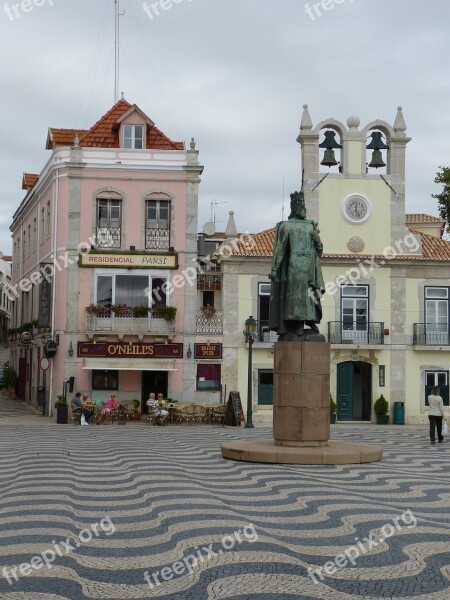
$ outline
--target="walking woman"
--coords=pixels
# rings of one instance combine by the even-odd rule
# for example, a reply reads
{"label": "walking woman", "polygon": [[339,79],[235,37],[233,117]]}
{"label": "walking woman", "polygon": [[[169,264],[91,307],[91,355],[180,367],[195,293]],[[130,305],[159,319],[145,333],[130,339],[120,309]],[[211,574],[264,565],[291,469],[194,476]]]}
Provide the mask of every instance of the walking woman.
{"label": "walking woman", "polygon": [[428,396],[429,410],[428,416],[430,424],[430,436],[431,444],[435,446],[435,432],[437,429],[437,434],[439,443],[443,443],[442,428],[442,423],[445,418],[444,406],[442,396],[441,398],[439,388],[435,387],[431,390],[431,394]]}

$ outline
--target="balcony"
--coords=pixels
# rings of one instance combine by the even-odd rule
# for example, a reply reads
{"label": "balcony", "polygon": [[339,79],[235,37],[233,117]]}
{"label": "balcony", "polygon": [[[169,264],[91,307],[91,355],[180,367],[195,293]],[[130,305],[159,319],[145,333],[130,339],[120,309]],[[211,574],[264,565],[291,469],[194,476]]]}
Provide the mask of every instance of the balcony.
{"label": "balcony", "polygon": [[163,250],[168,251],[170,246],[169,229],[153,228],[146,228],[145,235],[145,248],[153,250]]}
{"label": "balcony", "polygon": [[209,315],[203,310],[198,310],[196,313],[196,333],[201,334],[223,334],[223,311],[215,311],[214,315]]}
{"label": "balcony", "polygon": [[96,227],[96,246],[99,248],[121,248],[121,227]]}
{"label": "balcony", "polygon": [[258,332],[257,341],[264,343],[273,343],[278,340],[278,336],[276,331],[270,331],[268,325],[268,321],[264,321],[260,320],[258,323]]}
{"label": "balcony", "polygon": [[413,323],[413,346],[446,346],[450,345],[450,340],[449,323]]}
{"label": "balcony", "polygon": [[376,345],[384,345],[384,322],[372,322],[368,323],[352,322],[328,322],[328,341],[332,344]]}
{"label": "balcony", "polygon": [[106,332],[122,334],[129,334],[133,333],[142,334],[167,333],[175,331],[175,320],[170,322],[159,315],[152,313],[147,317],[140,318],[132,317],[130,311],[126,311],[123,315],[119,315],[111,313],[106,313],[103,315],[87,315],[87,331],[92,332]]}

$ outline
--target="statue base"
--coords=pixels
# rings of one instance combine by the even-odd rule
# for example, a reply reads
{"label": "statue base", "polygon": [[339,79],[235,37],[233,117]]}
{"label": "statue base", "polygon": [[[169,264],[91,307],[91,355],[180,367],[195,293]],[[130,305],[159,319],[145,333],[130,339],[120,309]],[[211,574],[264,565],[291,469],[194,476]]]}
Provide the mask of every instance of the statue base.
{"label": "statue base", "polygon": [[[322,465],[353,464],[380,461],[384,452],[382,447],[370,444],[329,441],[330,425],[330,345],[321,340],[304,342],[298,340],[298,335],[294,341],[283,341],[275,343],[274,356],[274,387],[273,432],[274,440],[238,440],[225,443],[221,445],[222,456],[227,459],[250,462],[285,464]],[[316,337],[321,334],[310,333]]]}
{"label": "statue base", "polygon": [[296,447],[276,445],[273,440],[257,440],[251,441],[238,440],[230,442],[220,445],[223,458],[239,461],[278,464],[327,465],[352,464],[375,462],[382,459],[383,447],[362,443],[354,443],[335,441],[329,441],[327,446],[319,447]]}

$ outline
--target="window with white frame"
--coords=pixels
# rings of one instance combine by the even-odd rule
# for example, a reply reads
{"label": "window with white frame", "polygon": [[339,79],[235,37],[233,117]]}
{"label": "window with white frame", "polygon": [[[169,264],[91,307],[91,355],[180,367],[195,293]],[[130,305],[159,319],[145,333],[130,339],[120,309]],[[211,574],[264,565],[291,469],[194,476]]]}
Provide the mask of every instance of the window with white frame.
{"label": "window with white frame", "polygon": [[271,283],[258,283],[258,323],[259,327],[258,336],[258,340],[262,342],[273,342],[277,340],[277,335],[275,331],[270,331],[268,326],[269,322],[269,311]]}
{"label": "window with white frame", "polygon": [[144,138],[145,126],[141,125],[125,124],[123,129],[124,141],[124,148],[131,149],[144,149]]}
{"label": "window with white frame", "polygon": [[356,343],[358,340],[362,342],[367,342],[367,332],[369,317],[369,300],[368,296],[369,288],[365,285],[345,285],[341,287],[341,310],[342,340],[352,340]]}
{"label": "window with white frame", "polygon": [[168,250],[170,246],[170,200],[167,195],[155,194],[150,194],[145,198],[146,222],[145,245],[146,249]]}
{"label": "window with white frame", "polygon": [[51,208],[50,201],[48,201],[47,204],[47,217],[46,230],[46,234],[47,238],[50,234],[51,226]]}
{"label": "window with white frame", "polygon": [[41,227],[40,234],[40,241],[42,242],[45,238],[45,207],[42,207],[41,210],[41,218],[40,229]]}
{"label": "window with white frame", "polygon": [[435,371],[431,370],[429,371],[425,371],[425,404],[429,406],[428,397],[431,393],[431,390],[435,387],[439,387],[440,395],[443,399],[444,405],[449,406],[449,387],[448,385],[449,371]]}
{"label": "window with white frame", "polygon": [[96,303],[108,308],[112,305],[124,305],[129,308],[140,306],[147,306],[155,308],[158,305],[166,305],[167,301],[167,296],[166,291],[168,278],[160,275],[146,274],[98,274],[96,281]]}
{"label": "window with white frame", "polygon": [[425,332],[427,344],[441,344],[446,345],[448,341],[449,313],[449,287],[435,287],[427,286],[425,289]]}
{"label": "window with white frame", "polygon": [[121,248],[121,227],[122,197],[120,194],[112,192],[108,194],[98,196],[96,202],[96,241],[98,247]]}

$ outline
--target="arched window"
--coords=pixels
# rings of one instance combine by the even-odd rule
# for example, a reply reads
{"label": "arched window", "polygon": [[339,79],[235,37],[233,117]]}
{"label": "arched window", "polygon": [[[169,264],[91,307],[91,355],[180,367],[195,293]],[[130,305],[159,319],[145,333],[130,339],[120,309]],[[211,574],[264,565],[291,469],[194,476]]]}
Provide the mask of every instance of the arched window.
{"label": "arched window", "polygon": [[170,247],[170,197],[162,193],[151,193],[146,196],[145,201],[146,218],[145,249],[163,250],[167,251]]}
{"label": "arched window", "polygon": [[122,196],[116,192],[105,192],[98,195],[96,199],[96,243],[97,247],[110,248],[121,248],[121,229],[122,207]]}

